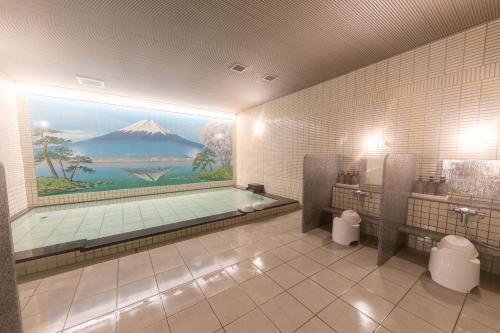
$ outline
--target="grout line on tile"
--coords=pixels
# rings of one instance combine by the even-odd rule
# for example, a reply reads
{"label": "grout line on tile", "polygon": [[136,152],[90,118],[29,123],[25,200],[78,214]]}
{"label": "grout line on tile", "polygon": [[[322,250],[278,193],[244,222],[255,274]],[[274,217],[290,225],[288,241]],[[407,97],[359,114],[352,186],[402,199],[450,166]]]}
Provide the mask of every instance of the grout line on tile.
{"label": "grout line on tile", "polygon": [[[168,320],[166,308],[161,295],[160,290],[154,269],[154,265],[152,264],[152,260],[151,255],[149,250],[148,249],[147,253],[152,266],[155,279],[155,282],[158,292],[157,296],[159,297],[165,318],[168,327],[170,332],[172,332],[172,329]],[[117,328],[117,324],[115,329],[116,330]],[[118,297],[118,292],[117,295]]]}
{"label": "grout line on tile", "polygon": [[[368,317],[376,322],[375,320],[370,317],[343,300],[340,297],[346,293],[360,282],[357,282],[345,291],[342,295],[338,296],[330,292],[320,285],[317,285],[323,289],[324,289],[336,298],[333,300],[316,313],[313,312],[304,304],[292,294],[288,292],[290,289],[308,279],[317,284],[314,280],[310,279],[310,277],[306,277],[306,279],[300,281],[289,288],[285,290],[281,293],[268,300],[259,306],[259,307],[267,303],[276,297],[286,292],[293,298],[296,300],[314,315],[296,329],[297,330],[306,324],[311,320],[316,317],[319,319],[329,327],[333,329],[332,327],[322,320],[317,315],[333,303],[339,300],[345,303]],[[357,252],[366,246],[366,245],[359,244],[363,246],[358,246],[358,249],[352,252],[336,261],[336,262],[341,260]],[[328,266],[323,266],[321,263],[320,265],[324,267],[323,270],[325,269],[329,270]],[[296,259],[294,258],[282,264],[286,264],[290,261]],[[369,274],[378,268],[378,267],[367,273]],[[356,282],[346,277],[345,278],[353,282]],[[307,254],[317,249],[317,248],[311,251],[307,252]],[[356,264],[352,263],[354,265],[360,267]],[[306,256],[303,253],[302,256]],[[269,278],[273,278],[269,276]],[[338,274],[343,275],[339,273]]]}
{"label": "grout line on tile", "polygon": [[471,293],[467,293],[465,296],[461,307],[456,320],[453,326],[452,331],[453,332],[455,332],[457,326],[461,316],[462,312],[470,294]]}
{"label": "grout line on tile", "polygon": [[[350,304],[344,301],[339,297],[338,298],[335,294],[335,299],[324,307],[319,311],[315,313],[314,313],[304,304],[299,300],[294,297],[289,291],[293,287],[309,278],[310,277],[306,277],[306,279],[302,280],[290,287],[280,293],[264,303],[260,305],[256,305],[257,310],[258,309],[265,314],[260,307],[285,292],[290,295],[300,304],[304,306],[308,311],[312,313],[312,317],[307,320],[306,322],[301,325],[302,326],[309,322],[312,318],[317,317],[317,313],[319,313],[334,302],[338,300],[339,298],[345,303],[349,305],[351,305]],[[185,266],[187,267],[185,260],[185,258],[179,253],[177,248],[175,244],[182,242],[185,238],[180,238],[170,244],[174,244],[174,248],[175,248],[176,252],[180,257]],[[350,290],[355,286],[357,285],[366,278],[374,271],[381,266],[376,266],[376,267],[368,271],[368,274],[357,282],[353,281],[354,282],[356,282],[347,290]],[[389,314],[396,308],[399,303],[414,286],[418,281],[422,275],[422,273],[417,280],[408,289],[400,300],[396,304]],[[359,251],[363,248],[367,246],[365,244],[354,251],[345,256],[340,259],[339,260],[347,258],[353,255]],[[209,298],[203,293],[204,296],[203,300],[206,300],[209,304],[214,314],[217,318],[222,327],[222,324],[219,319],[212,307],[209,301],[208,302]],[[79,281],[75,290],[75,294],[81,280],[83,273],[83,268],[81,273],[80,271]],[[272,235],[268,235],[263,237],[257,236],[258,239],[263,239],[267,238],[271,239]],[[260,255],[267,253],[271,253],[275,249],[273,248],[261,253]],[[165,318],[167,319],[167,323],[168,323],[168,319],[163,302],[162,301],[162,306],[164,310],[165,314]],[[235,321],[249,313],[250,311],[233,320],[231,323]],[[189,237],[186,239],[196,239],[200,237],[201,236],[197,236],[193,237]],[[148,251],[148,257],[150,261],[151,262],[152,262],[151,257],[149,250],[145,250]],[[224,268],[221,270],[217,270],[208,274],[207,274],[202,276],[205,276],[211,274],[215,272],[224,270]],[[285,261],[280,265],[276,267],[278,267],[294,259],[291,259],[287,261]],[[118,283],[119,261],[118,259],[117,281]],[[319,263],[323,268],[324,269],[328,269],[328,267],[323,265],[324,264]],[[158,292],[154,295],[159,295],[160,299],[161,298],[161,294],[158,289]],[[155,276],[155,281],[157,288],[158,288],[158,282],[156,279],[156,273]],[[200,242],[201,246],[206,250],[208,249]],[[274,281],[271,277],[264,272],[267,277]],[[236,286],[240,287],[241,285],[240,283],[236,282]],[[103,314],[96,318],[98,318],[109,314],[108,312],[107,314]],[[66,315],[66,321],[69,314],[69,309]],[[194,281],[197,283],[196,279],[193,278],[190,282]],[[224,238],[217,234],[220,240]],[[282,247],[283,246],[287,244],[285,244],[280,242]],[[134,304],[143,301],[144,299],[134,303]],[[269,318],[269,319],[273,324],[275,326],[274,322]],[[353,264],[356,266],[359,266],[354,262]],[[120,309],[115,309],[115,313]],[[211,254],[209,256],[213,256],[216,254]],[[230,279],[234,281],[231,276],[230,275]],[[305,254],[301,254],[304,255],[312,251],[310,251]],[[319,286],[323,289],[324,289],[321,285]],[[311,250],[313,251],[317,249],[318,248]],[[359,311],[358,309],[354,308],[357,311]],[[278,233],[282,235],[282,232]],[[248,258],[244,259],[248,261]],[[383,326],[380,323],[379,326]],[[156,246],[155,248],[159,247],[160,246]],[[151,296],[147,298],[154,297],[152,296]],[[199,303],[198,301],[195,305]],[[90,319],[92,320],[95,319],[95,318]],[[212,233],[207,233],[210,234],[214,234]],[[185,310],[189,308],[191,307],[184,309]],[[360,311],[361,313],[365,314],[364,313]],[[190,271],[188,266],[188,270]],[[252,303],[254,303],[252,299]],[[247,224],[250,225],[252,224]],[[243,225],[238,225],[241,226]],[[222,228],[221,231],[223,230]],[[74,294],[73,297],[74,299]],[[70,308],[71,310],[71,305]],[[229,322],[228,325],[230,324]]]}
{"label": "grout line on tile", "polygon": [[[398,302],[397,302],[393,308],[382,321],[383,322],[379,325],[384,325],[382,324],[390,315],[399,305],[407,295],[409,293],[410,293],[413,288],[417,283],[425,272],[424,270],[415,281],[408,289]],[[410,312],[405,309],[401,308],[398,308],[401,310],[407,312],[416,317],[426,322],[439,330],[441,330],[440,328],[429,322],[423,318],[420,317],[415,314]]]}
{"label": "grout line on tile", "polygon": [[70,305],[66,313],[66,314],[63,325],[62,330],[64,330],[72,307],[75,300],[76,293],[78,289],[78,287],[81,281],[81,279],[83,275],[83,268],[82,268],[79,275],[78,279],[78,283],[76,284],[75,289],[72,296],[72,301],[71,299]]}

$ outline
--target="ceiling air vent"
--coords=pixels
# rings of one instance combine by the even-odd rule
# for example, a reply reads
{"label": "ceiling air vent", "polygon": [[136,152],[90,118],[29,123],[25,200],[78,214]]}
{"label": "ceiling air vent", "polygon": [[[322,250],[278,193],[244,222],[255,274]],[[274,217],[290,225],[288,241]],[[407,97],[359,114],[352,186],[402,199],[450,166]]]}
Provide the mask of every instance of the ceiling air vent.
{"label": "ceiling air vent", "polygon": [[236,64],[233,65],[229,68],[233,71],[235,71],[241,73],[248,69],[248,66],[236,63]]}
{"label": "ceiling air vent", "polygon": [[86,77],[80,76],[76,76],[77,81],[80,85],[89,87],[100,88],[105,88],[104,81],[97,79]]}
{"label": "ceiling air vent", "polygon": [[269,81],[268,82],[275,80],[277,77],[276,75],[268,74],[263,77],[261,78],[265,81]]}

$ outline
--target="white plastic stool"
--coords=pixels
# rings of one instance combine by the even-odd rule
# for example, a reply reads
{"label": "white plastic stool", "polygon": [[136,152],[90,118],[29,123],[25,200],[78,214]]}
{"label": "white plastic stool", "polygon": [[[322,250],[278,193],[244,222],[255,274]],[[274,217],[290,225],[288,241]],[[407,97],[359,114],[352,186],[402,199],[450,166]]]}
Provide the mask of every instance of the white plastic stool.
{"label": "white plastic stool", "polygon": [[436,247],[432,247],[429,265],[429,269],[432,280],[445,287],[459,292],[468,293],[475,287],[479,285],[480,273],[480,262],[478,258],[478,252],[472,243],[464,237],[452,235],[449,235],[442,238]]}
{"label": "white plastic stool", "polygon": [[340,217],[335,217],[333,221],[332,234],[332,240],[336,243],[346,246],[350,245],[352,242],[359,241],[360,231],[360,218],[357,224],[351,223],[355,220],[347,219]]}
{"label": "white plastic stool", "polygon": [[353,210],[347,210],[343,211],[340,217],[346,222],[351,224],[352,225],[356,225],[360,224],[361,220],[361,218],[358,213]]}

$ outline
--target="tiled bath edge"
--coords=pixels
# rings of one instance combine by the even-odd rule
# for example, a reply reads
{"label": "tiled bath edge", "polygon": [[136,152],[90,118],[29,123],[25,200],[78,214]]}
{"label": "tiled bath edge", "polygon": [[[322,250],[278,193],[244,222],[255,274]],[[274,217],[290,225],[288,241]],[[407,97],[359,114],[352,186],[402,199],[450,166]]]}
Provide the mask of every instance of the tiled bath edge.
{"label": "tiled bath edge", "polygon": [[67,269],[71,269],[97,262],[155,247],[210,232],[212,232],[239,225],[253,222],[259,219],[291,212],[300,208],[300,204],[297,201],[247,214],[189,227],[178,230],[150,236],[116,244],[108,245],[83,251],[78,250],[22,262],[16,263],[16,271],[18,280],[27,280],[42,275],[54,273]]}

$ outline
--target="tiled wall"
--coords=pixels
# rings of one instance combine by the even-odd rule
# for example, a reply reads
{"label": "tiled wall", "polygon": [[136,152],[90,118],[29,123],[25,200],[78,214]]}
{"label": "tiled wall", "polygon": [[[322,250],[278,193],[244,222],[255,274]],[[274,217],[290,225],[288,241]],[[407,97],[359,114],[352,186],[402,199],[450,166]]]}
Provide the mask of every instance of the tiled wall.
{"label": "tiled wall", "polygon": [[368,215],[374,217],[381,217],[381,193],[369,192],[369,196],[361,198],[359,203],[353,189],[348,188],[344,188],[336,186],[333,190],[333,199],[332,206],[336,208],[347,209],[353,209],[360,213]]}
{"label": "tiled wall", "polygon": [[[301,200],[302,190],[302,160],[306,153],[330,152],[344,155],[344,169],[348,169],[353,161],[361,157],[380,157],[390,150],[383,147],[375,151],[364,151],[364,143],[367,137],[377,134],[391,143],[396,153],[413,153],[417,159],[417,174],[425,177],[440,174],[441,159],[500,159],[498,132],[500,117],[500,18],[493,21],[368,66],[328,81],[242,112],[237,116],[238,152],[238,169],[237,182],[240,186],[252,182],[263,183],[271,193]],[[484,126],[494,132],[492,140],[486,140],[480,149],[462,146],[461,137],[477,126]]]}
{"label": "tiled wall", "polygon": [[[156,194],[180,191],[203,189],[225,186],[231,186],[235,184],[235,180],[172,185],[107,191],[46,196],[39,197],[37,193],[35,170],[35,164],[33,156],[33,151],[31,131],[31,118],[26,96],[18,94],[17,98],[20,136],[21,143],[22,159],[24,162],[24,174],[26,181],[26,191],[28,206],[32,207],[81,202],[112,199],[135,196]],[[233,156],[236,156],[236,145],[233,143]],[[236,167],[234,167],[233,174],[234,179],[236,172]],[[233,138],[235,137],[233,132]]]}
{"label": "tiled wall", "polygon": [[[457,206],[463,206],[459,203],[449,202],[440,202],[422,199],[410,198],[408,204],[407,224],[413,226],[417,227],[449,234],[455,234],[465,236],[465,231],[464,227],[461,223],[459,215],[447,209]],[[474,208],[487,216],[480,218],[471,215],[468,219],[468,227],[471,238],[488,244],[500,248],[500,210],[482,207],[467,206]]]}
{"label": "tiled wall", "polygon": [[27,203],[23,164],[20,146],[15,89],[13,83],[5,80],[0,76],[0,113],[1,117],[0,124],[0,133],[2,133],[2,140],[0,140],[0,161],[4,166],[6,170],[7,186],[10,216],[13,216],[22,212],[27,209]]}
{"label": "tiled wall", "polygon": [[[407,224],[416,227],[448,234],[456,234],[461,236],[465,236],[465,229],[460,220],[459,215],[447,209],[457,206],[463,206],[463,203],[459,201],[445,202],[413,198],[409,198],[408,205]],[[476,206],[468,204],[466,205],[486,215],[480,218],[476,216],[469,216],[468,220],[469,238],[499,248],[500,248],[500,210],[491,206]],[[428,251],[437,244],[432,241],[410,235],[408,238],[408,246],[423,251]],[[481,258],[482,269],[492,272],[496,274],[500,274],[500,258],[484,255]]]}
{"label": "tiled wall", "polygon": [[[352,188],[345,188],[341,186],[335,186],[332,190],[332,207],[339,208],[343,210],[353,209],[357,212],[376,218],[381,218],[381,196],[380,191],[377,192],[366,189],[361,189],[364,191],[369,193],[369,196],[361,198],[359,203]],[[378,226],[370,223],[362,223],[360,230],[362,234],[371,236],[377,238],[378,236],[379,230]]]}

